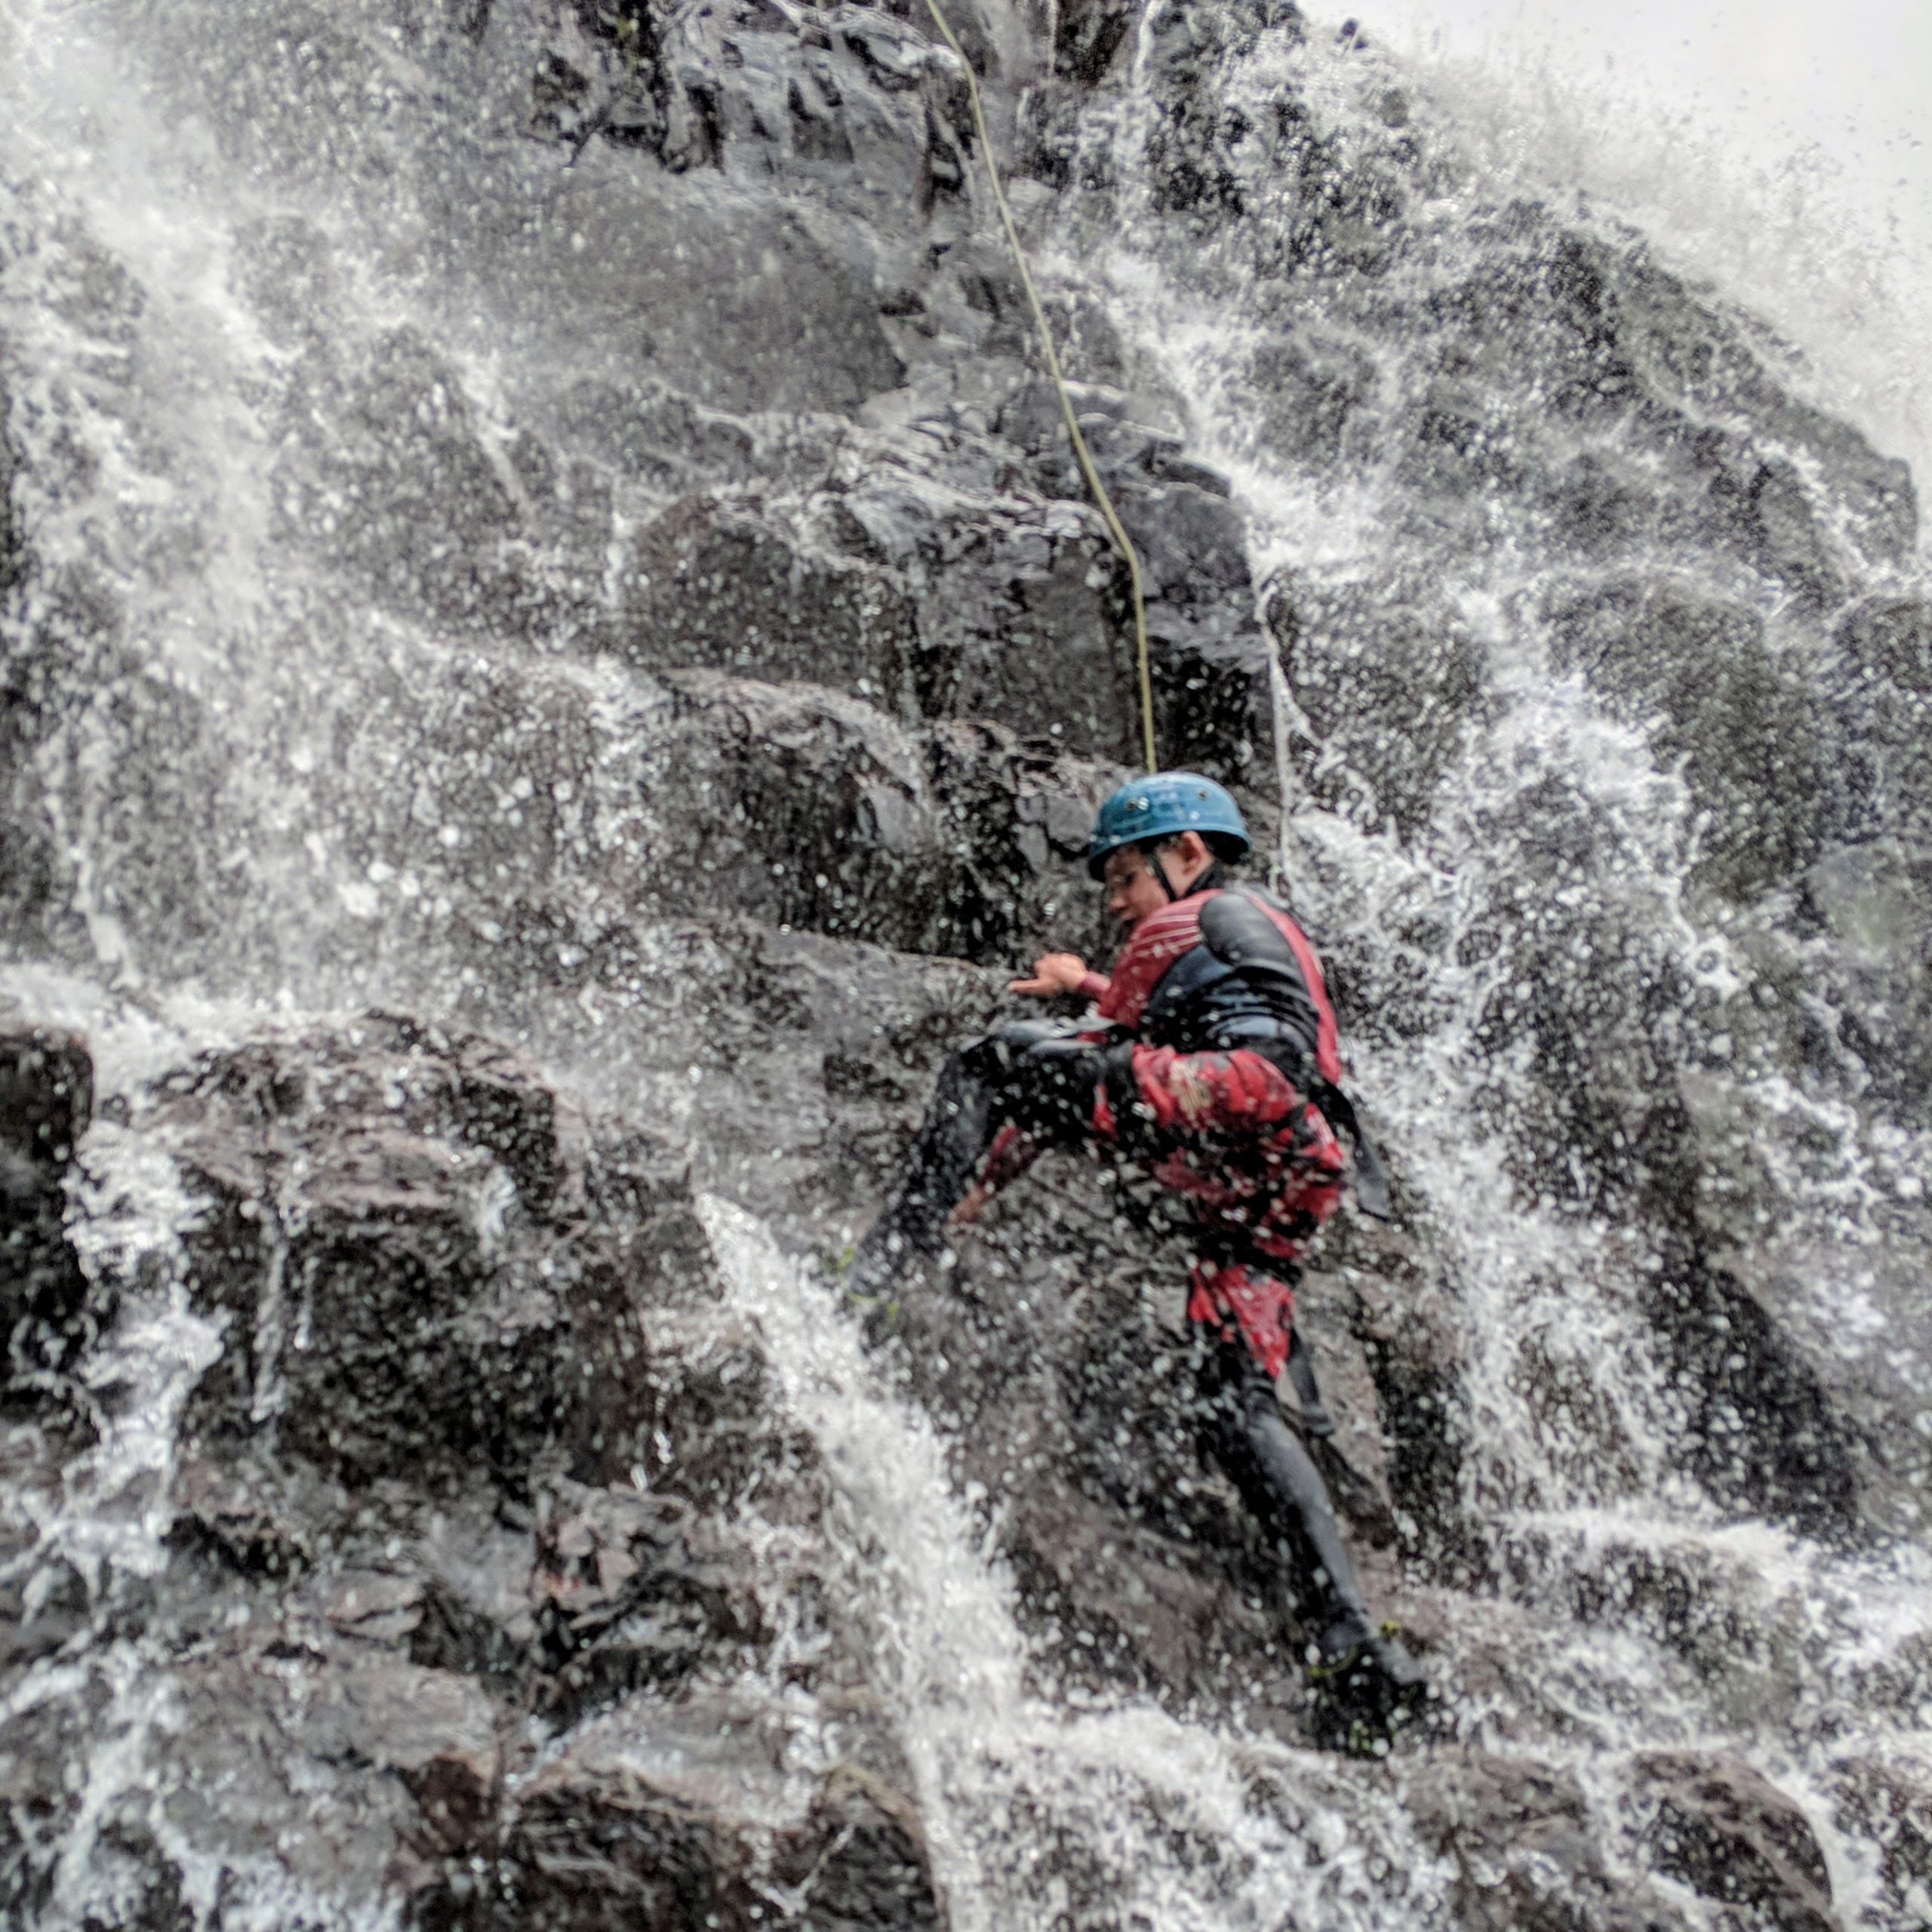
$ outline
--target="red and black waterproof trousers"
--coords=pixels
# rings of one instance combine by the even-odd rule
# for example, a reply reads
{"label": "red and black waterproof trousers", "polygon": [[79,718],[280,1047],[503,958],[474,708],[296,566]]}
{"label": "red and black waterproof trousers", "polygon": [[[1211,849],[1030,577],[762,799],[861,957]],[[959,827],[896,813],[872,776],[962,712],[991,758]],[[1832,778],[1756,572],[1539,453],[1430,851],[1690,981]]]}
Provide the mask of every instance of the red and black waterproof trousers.
{"label": "red and black waterproof trousers", "polygon": [[947,1215],[975,1186],[992,1191],[1018,1176],[1045,1147],[1096,1143],[1111,1147],[1191,1201],[1200,1233],[1186,1309],[1195,1331],[1202,1441],[1266,1531],[1287,1546],[1293,1567],[1313,1593],[1304,1610],[1329,1625],[1365,1620],[1366,1611],[1322,1479],[1302,1443],[1284,1420],[1273,1388],[1293,1346],[1293,1284],[1309,1242],[1340,1202],[1346,1160],[1327,1122],[1272,1060],[1250,1050],[1185,1053],[1132,1041],[1107,1046],[1038,1023],[1006,1027],[960,1050],[944,1069],[897,1198],[861,1244],[853,1273],[867,1290],[882,1290],[903,1261],[941,1247]]}

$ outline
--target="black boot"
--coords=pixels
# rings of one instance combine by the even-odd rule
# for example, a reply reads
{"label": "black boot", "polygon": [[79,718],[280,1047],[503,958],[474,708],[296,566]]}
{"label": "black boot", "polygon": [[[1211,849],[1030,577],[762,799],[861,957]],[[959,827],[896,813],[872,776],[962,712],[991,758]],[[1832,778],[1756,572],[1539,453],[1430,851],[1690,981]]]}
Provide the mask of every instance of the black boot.
{"label": "black boot", "polygon": [[1389,1627],[1377,1628],[1359,1611],[1349,1609],[1327,1626],[1317,1641],[1318,1660],[1310,1666],[1309,1676],[1329,1707],[1327,1728],[1349,1749],[1371,1748],[1374,1739],[1389,1735],[1409,1711],[1429,1696],[1429,1681],[1421,1666]]}
{"label": "black boot", "polygon": [[1238,1341],[1208,1341],[1201,1371],[1210,1447],[1257,1518],[1287,1550],[1295,1574],[1297,1620],[1316,1633],[1309,1675],[1322,1695],[1325,1715],[1321,1727],[1327,1740],[1348,1748],[1364,1748],[1372,1735],[1383,1736],[1402,1711],[1427,1692],[1426,1678],[1404,1647],[1377,1627],[1370,1613],[1321,1475],[1307,1451],[1286,1424],[1267,1377]]}

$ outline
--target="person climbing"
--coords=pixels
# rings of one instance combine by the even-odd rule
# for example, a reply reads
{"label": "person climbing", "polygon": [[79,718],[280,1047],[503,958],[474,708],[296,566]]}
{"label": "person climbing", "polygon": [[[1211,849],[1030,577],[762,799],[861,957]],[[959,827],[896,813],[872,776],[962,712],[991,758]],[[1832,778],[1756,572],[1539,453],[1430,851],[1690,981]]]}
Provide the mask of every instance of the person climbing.
{"label": "person climbing", "polygon": [[[1187,1300],[1203,1443],[1272,1540],[1286,1546],[1295,1571],[1298,1613],[1314,1638],[1312,1669],[1343,1707],[1386,1720],[1426,1687],[1421,1670],[1403,1646],[1372,1620],[1321,1475],[1276,1401],[1275,1383],[1285,1369],[1297,1386],[1305,1430],[1327,1432],[1310,1360],[1294,1327],[1294,1290],[1306,1250],[1352,1180],[1365,1210],[1387,1216],[1386,1178],[1343,1091],[1337,1023],[1315,950],[1285,909],[1229,873],[1251,846],[1238,807],[1221,786],[1192,772],[1168,771],[1123,785],[1099,809],[1086,861],[1129,939],[1106,977],[1071,952],[1044,954],[1011,990],[1037,996],[1087,995],[1095,1009],[1087,1021],[1011,1023],[963,1047],[945,1067],[894,1198],[859,1244],[848,1278],[859,1295],[888,1294],[905,1272],[943,1253],[947,1237],[1049,1146],[1098,1143],[1190,1199],[1198,1233]],[[1336,1130],[1353,1141],[1352,1167]]]}

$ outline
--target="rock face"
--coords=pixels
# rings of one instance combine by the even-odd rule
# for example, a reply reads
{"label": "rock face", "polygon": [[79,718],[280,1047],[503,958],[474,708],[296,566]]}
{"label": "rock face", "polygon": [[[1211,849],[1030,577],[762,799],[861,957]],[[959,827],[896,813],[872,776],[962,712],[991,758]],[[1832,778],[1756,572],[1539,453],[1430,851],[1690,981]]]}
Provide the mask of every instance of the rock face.
{"label": "rock face", "polygon": [[64,1232],[66,1202],[63,1182],[92,1112],[93,1066],[85,1043],[76,1038],[38,1028],[11,1026],[0,1029],[0,1321],[6,1330],[10,1373],[17,1377],[55,1364],[73,1343],[72,1326],[87,1299],[87,1284]]}
{"label": "rock face", "polygon": [[1804,1813],[1760,1775],[1746,1766],[1666,1755],[1648,1761],[1645,1768],[1657,1781],[1660,1795],[1651,1839],[1660,1870],[1687,1883],[1700,1894],[1740,1907],[1758,1922],[1797,1932],[1834,1932],[1840,1922],[1830,1909],[1831,1889],[1824,1859]]}
{"label": "rock face", "polygon": [[[1774,338],[1612,226],[1498,192],[1396,68],[1275,0],[946,0],[977,72],[1080,420],[1142,560],[1161,754],[1230,781],[1323,947],[1399,1214],[1331,1226],[1300,1295],[1337,1434],[1318,1449],[1377,1605],[1402,1621],[1446,1694],[1383,1764],[1325,1755],[1282,1564],[1196,1447],[1180,1303],[1188,1228],[1140,1181],[1057,1157],[994,1207],[944,1269],[874,1308],[835,1309],[837,1258],[889,1188],[937,1067],[1038,949],[1112,944],[1078,865],[1093,808],[1139,755],[1127,576],[1076,472],[983,177],[961,77],[920,5],[343,0],[162,0],[99,54],[152,165],[108,141],[48,167],[39,106],[0,62],[9,218],[0,264],[0,1126],[8,1385],[0,1444],[0,1906],[23,1924],[431,1927],[1278,1924],[1583,1931],[1918,1926],[1927,1911],[1922,1739],[1932,1070],[1932,613],[1906,472],[1807,402]],[[798,1334],[719,1263],[702,1198],[752,1211],[803,1269]]]}
{"label": "rock face", "polygon": [[[851,1634],[802,1626],[826,1491],[811,1447],[786,1428],[759,1340],[724,1310],[681,1159],[647,1135],[600,1128],[506,1049],[379,1017],[339,1032],[269,1039],[209,1057],[150,1088],[116,1143],[122,1173],[168,1162],[191,1209],[180,1254],[180,1321],[202,1339],[171,1458],[143,1509],[156,1546],[122,1548],[91,1598],[139,1669],[138,1690],[100,1663],[33,1724],[10,1733],[11,1832],[1,1883],[9,1915],[194,1912],[217,1872],[230,1909],[276,1893],[336,1913],[398,1898],[412,1924],[602,1924],[641,1909],[755,1920],[753,1882],[783,1884],[825,1924],[934,1924],[939,1909],[906,1770]],[[88,1766],[123,1727],[140,1770],[96,1816],[74,1814]],[[60,1558],[35,1543],[31,1479],[11,1490],[9,1544],[35,1567]],[[122,1320],[158,1320],[155,1281],[126,1281]],[[814,1768],[798,1758],[800,1727],[843,1744]],[[35,1698],[32,1646],[10,1663],[8,1690]],[[545,1738],[574,1725],[569,1751],[545,1753]]]}

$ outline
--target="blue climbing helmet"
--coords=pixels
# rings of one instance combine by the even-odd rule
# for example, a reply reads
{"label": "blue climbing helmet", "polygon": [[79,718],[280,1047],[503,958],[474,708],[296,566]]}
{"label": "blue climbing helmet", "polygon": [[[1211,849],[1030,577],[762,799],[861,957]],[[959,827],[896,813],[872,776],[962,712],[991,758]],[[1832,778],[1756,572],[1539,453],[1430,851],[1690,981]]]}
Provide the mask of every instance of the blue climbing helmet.
{"label": "blue climbing helmet", "polygon": [[1200,774],[1186,771],[1168,771],[1134,780],[1119,788],[1100,807],[1086,851],[1089,875],[1100,879],[1107,855],[1120,848],[1176,836],[1190,829],[1200,834],[1217,857],[1230,861],[1246,854],[1252,843],[1238,808],[1226,789]]}

